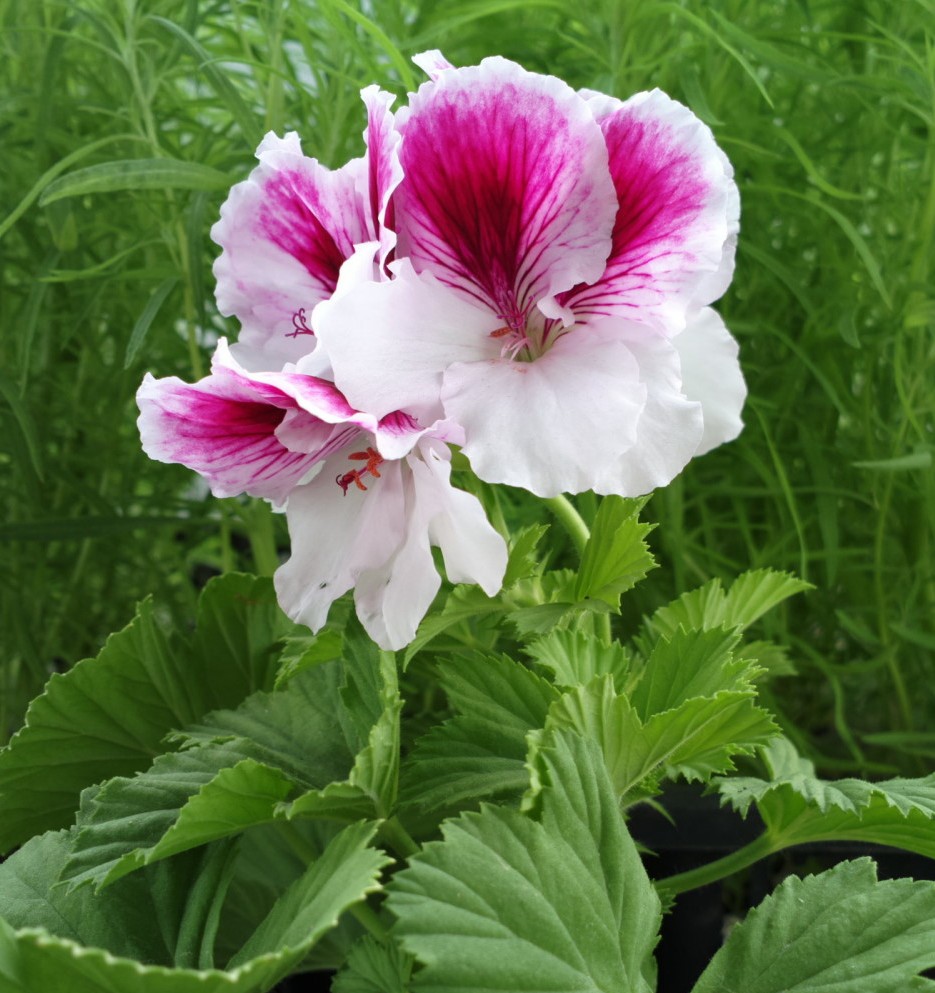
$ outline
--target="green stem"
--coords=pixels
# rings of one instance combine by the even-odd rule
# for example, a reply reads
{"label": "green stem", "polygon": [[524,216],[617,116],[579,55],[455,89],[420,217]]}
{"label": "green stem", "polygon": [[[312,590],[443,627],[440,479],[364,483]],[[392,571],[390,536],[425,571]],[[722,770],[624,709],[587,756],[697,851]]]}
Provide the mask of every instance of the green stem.
{"label": "green stem", "polygon": [[[545,498],[544,502],[563,526],[570,537],[580,558],[583,555],[590,536],[589,528],[573,504],[563,494],[550,498]],[[596,635],[608,646],[612,640],[612,634],[610,617],[607,613],[593,616]]]}
{"label": "green stem", "polygon": [[673,897],[681,893],[715,882],[751,865],[781,848],[767,832],[746,846],[722,858],[685,872],[673,875],[657,881],[656,886],[662,895]]}
{"label": "green stem", "polygon": [[382,821],[378,831],[381,837],[399,854],[408,858],[419,853],[420,848],[395,816]]}
{"label": "green stem", "polygon": [[384,944],[389,941],[389,932],[379,919],[377,915],[365,901],[350,908],[350,912],[377,940]]}
{"label": "green stem", "polygon": [[544,502],[567,531],[579,555],[582,555],[590,535],[588,527],[573,504],[562,494],[551,498],[545,498]]}

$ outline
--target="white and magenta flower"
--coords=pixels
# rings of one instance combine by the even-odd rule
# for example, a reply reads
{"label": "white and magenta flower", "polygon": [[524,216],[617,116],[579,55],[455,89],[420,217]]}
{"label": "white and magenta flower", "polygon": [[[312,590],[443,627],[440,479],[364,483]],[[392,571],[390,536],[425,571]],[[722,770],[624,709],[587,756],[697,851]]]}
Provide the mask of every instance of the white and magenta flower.
{"label": "white and magenta flower", "polygon": [[393,97],[372,85],[361,92],[369,119],[363,135],[367,146],[366,154],[333,171],[302,153],[299,137],[294,131],[282,138],[267,133],[256,152],[260,163],[247,180],[233,187],[210,234],[223,250],[214,265],[218,311],[238,319],[243,326],[234,352],[251,368],[275,369],[306,356],[316,346],[311,316],[315,305],[333,295],[341,266],[360,243],[377,241],[377,264],[381,264],[395,248],[396,237],[386,218],[391,196],[402,175],[398,157],[399,137],[390,107]]}
{"label": "white and magenta flower", "polygon": [[709,304],[724,292],[732,275],[740,209],[731,167],[705,125],[658,90],[621,101],[564,84],[500,58],[456,70],[436,51],[415,59],[431,78],[394,117],[390,96],[371,86],[361,93],[367,110],[366,154],[333,171],[303,154],[297,134],[265,136],[251,177],[233,188],[211,233],[223,250],[215,266],[218,309],[243,325],[237,344],[220,343],[209,375],[196,384],[147,376],[138,393],[143,448],[155,459],[185,464],[205,477],[218,497],[247,493],[286,508],[293,554],[274,577],[281,604],[292,617],[318,630],[335,598],[353,589],[358,616],[380,646],[397,649],[411,640],[440,584],[430,547],[439,547],[451,581],[479,583],[491,596],[503,580],[507,549],[475,498],[450,486],[450,444],[461,444],[478,476],[548,495],[586,490],[635,496],[670,481],[691,458],[737,435],[745,390],[734,340]]}
{"label": "white and magenta flower", "polygon": [[464,427],[466,453],[479,477],[548,495],[592,489],[600,493],[640,494],[671,480],[695,454],[737,435],[745,390],[733,340],[708,305],[726,289],[732,270],[740,206],[729,163],[706,127],[686,109],[656,90],[622,102],[598,94],[573,92],[566,84],[496,57],[463,69],[451,68],[437,52],[416,59],[432,76],[396,115],[403,178],[392,195],[397,251],[390,280],[365,282],[318,305],[313,321],[338,385],[351,403],[379,415],[439,397],[445,416]]}
{"label": "white and magenta flower", "polygon": [[439,546],[450,580],[479,583],[491,596],[500,588],[507,559],[504,539],[490,526],[476,497],[451,487],[448,441],[461,441],[459,428],[439,420],[422,428],[412,416],[397,411],[380,418],[352,409],[331,382],[301,372],[301,363],[277,373],[251,373],[238,363],[222,339],[214,358],[211,375],[190,386],[174,377],[159,380],[147,375],[138,393],[139,424],[144,450],[155,460],[181,463],[205,476],[217,497],[246,493],[285,505],[292,543],[292,558],[276,572],[275,583],[282,607],[294,619],[317,631],[325,622],[332,601],[354,587],[357,611],[368,633],[384,648],[397,649],[409,643],[441,583],[429,548]]}

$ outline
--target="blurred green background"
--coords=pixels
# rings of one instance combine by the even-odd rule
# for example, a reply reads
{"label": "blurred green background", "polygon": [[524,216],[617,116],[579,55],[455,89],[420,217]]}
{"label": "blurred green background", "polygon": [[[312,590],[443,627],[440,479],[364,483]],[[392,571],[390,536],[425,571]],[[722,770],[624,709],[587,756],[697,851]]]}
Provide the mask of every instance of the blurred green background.
{"label": "blurred green background", "polygon": [[[706,580],[761,566],[795,571],[817,587],[771,620],[766,633],[787,645],[798,674],[774,682],[773,700],[795,740],[826,770],[920,772],[935,756],[935,499],[933,493],[935,306],[931,287],[935,194],[935,9],[931,0],[576,0],[464,0],[458,4],[413,0],[271,0],[262,3],[233,0],[0,0],[0,490],[3,500],[0,629],[0,742],[20,725],[27,702],[51,674],[98,650],[109,632],[127,624],[136,601],[150,593],[171,624],[188,625],[198,585],[213,572],[236,567],[270,573],[285,542],[284,524],[256,502],[216,501],[187,469],[149,462],[139,448],[134,393],[145,370],[192,379],[203,374],[216,335],[237,333],[213,308],[209,229],[231,184],[247,176],[261,134],[297,129],[306,152],[333,166],[362,151],[360,88],[374,81],[402,96],[421,81],[408,56],[438,46],[457,65],[500,53],[536,70],[622,97],[657,85],[691,107],[712,129],[736,168],[744,209],[737,273],[719,308],[738,339],[751,395],[740,440],[694,463],[648,505],[660,567],[625,604],[621,630],[633,628],[640,612]],[[528,520],[545,515],[532,501],[518,500],[512,513]]]}

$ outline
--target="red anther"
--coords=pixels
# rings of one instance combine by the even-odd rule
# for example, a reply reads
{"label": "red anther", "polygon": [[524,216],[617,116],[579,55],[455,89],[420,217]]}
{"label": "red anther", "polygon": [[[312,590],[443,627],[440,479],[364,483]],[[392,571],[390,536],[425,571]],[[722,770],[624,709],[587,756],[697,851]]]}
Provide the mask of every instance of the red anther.
{"label": "red anther", "polygon": [[503,326],[490,333],[489,337],[496,338],[500,338],[512,333],[514,329],[508,326]]}
{"label": "red anther", "polygon": [[301,308],[292,315],[292,324],[294,331],[285,333],[287,337],[294,338],[301,335],[309,335],[314,336],[314,332],[308,325],[306,319],[306,312],[304,308]]}
{"label": "red anther", "polygon": [[371,473],[375,478],[380,478],[378,467],[384,460],[382,456],[372,447],[368,447],[365,451],[352,453],[348,456],[350,460],[361,461],[366,461],[367,465],[360,471],[363,473]]}
{"label": "red anther", "polygon": [[373,447],[369,447],[364,451],[349,453],[348,458],[355,461],[366,461],[366,465],[360,469],[354,469],[336,477],[336,483],[341,487],[345,496],[352,484],[362,491],[366,491],[367,487],[364,483],[362,477],[369,473],[375,478],[382,478],[378,468],[384,459]]}

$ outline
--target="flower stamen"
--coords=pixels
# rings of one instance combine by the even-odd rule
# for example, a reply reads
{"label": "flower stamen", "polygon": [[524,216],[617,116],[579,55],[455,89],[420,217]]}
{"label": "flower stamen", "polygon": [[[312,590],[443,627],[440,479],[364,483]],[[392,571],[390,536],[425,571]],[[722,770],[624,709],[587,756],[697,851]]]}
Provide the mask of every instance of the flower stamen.
{"label": "flower stamen", "polygon": [[347,472],[336,477],[336,482],[341,488],[345,496],[350,486],[355,485],[360,491],[366,491],[367,487],[362,478],[368,474],[375,478],[381,478],[379,467],[385,459],[373,447],[369,447],[364,451],[350,453],[348,458],[353,461],[365,461],[366,465],[360,469],[352,469]]}

